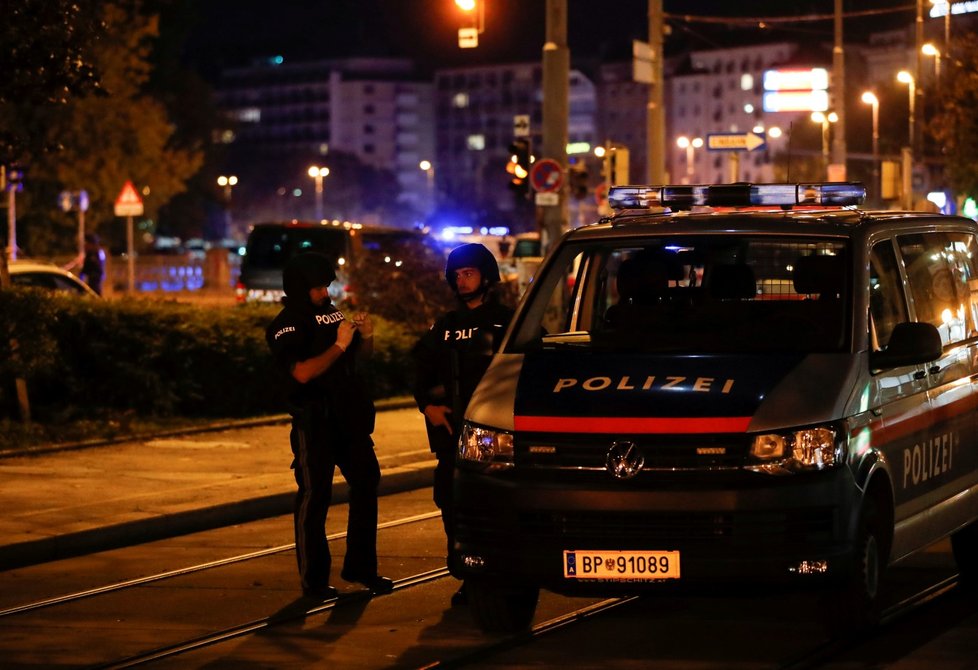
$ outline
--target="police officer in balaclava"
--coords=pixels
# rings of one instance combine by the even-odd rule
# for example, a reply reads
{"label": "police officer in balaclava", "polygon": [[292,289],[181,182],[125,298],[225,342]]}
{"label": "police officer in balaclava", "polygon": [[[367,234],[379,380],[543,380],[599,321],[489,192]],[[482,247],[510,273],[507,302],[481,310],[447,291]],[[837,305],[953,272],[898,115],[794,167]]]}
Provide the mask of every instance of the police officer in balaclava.
{"label": "police officer in balaclava", "polygon": [[349,512],[346,555],[341,573],[343,580],[361,583],[377,594],[391,592],[394,582],[377,574],[376,536],[377,532],[377,490],[381,474],[371,438],[376,410],[357,369],[357,358],[372,353],[373,324],[368,314],[358,313],[349,320],[332,304],[328,290],[336,276],[332,259],[314,251],[294,256],[283,269],[284,307],[266,330],[266,340],[276,361],[288,375],[290,412],[292,416],[291,445],[294,457],[292,466],[298,487],[294,511],[296,553],[303,594],[319,599],[332,599],[338,593],[330,584],[331,556],[324,527],[331,499],[334,469],[338,465],[349,486]]}

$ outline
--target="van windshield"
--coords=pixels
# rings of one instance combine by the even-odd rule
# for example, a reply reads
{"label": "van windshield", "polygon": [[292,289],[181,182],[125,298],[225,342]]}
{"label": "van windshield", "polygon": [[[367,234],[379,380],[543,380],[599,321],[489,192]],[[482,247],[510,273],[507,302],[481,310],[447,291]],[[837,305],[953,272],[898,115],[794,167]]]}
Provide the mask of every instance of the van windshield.
{"label": "van windshield", "polygon": [[715,235],[689,235],[564,246],[539,282],[523,313],[510,350],[566,347],[670,353],[840,352],[848,349],[850,289],[849,253],[846,241],[822,238]]}
{"label": "van windshield", "polygon": [[325,254],[334,259],[338,259],[346,254],[347,230],[337,228],[286,226],[287,225],[265,226],[257,225],[252,231],[249,237],[246,256],[248,264],[255,269],[275,269],[280,271],[292,256],[305,251],[317,251]]}

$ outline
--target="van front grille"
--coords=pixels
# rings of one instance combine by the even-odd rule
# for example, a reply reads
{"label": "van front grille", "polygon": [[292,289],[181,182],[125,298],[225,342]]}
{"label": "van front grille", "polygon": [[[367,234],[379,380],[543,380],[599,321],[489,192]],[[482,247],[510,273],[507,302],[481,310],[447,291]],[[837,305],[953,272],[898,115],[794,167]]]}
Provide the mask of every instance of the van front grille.
{"label": "van front grille", "polygon": [[743,435],[645,435],[632,437],[618,435],[542,436],[535,434],[530,439],[517,436],[516,453],[516,465],[529,468],[555,469],[605,470],[608,454],[615,442],[632,441],[644,458],[643,471],[657,470],[712,469],[740,468],[747,464],[751,440]]}

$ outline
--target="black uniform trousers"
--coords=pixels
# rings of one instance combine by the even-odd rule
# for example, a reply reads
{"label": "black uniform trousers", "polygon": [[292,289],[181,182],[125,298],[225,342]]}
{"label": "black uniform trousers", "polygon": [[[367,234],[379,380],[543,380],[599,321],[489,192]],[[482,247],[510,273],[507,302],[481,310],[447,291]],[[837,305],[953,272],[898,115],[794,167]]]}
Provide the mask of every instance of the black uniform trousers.
{"label": "black uniform trousers", "polygon": [[425,423],[428,437],[431,448],[436,457],[436,463],[433,482],[433,501],[440,511],[447,540],[447,562],[450,572],[454,575],[456,571],[453,564],[454,528],[454,500],[453,485],[458,435],[457,428],[453,425],[454,434],[450,435],[444,427],[434,426],[426,420]]}
{"label": "black uniform trousers", "polygon": [[349,510],[347,532],[347,550],[342,571],[353,575],[369,577],[377,574],[376,540],[378,512],[377,490],[380,478],[380,470],[370,435],[353,436],[345,434],[327,421],[324,414],[304,412],[294,415],[290,440],[294,458],[293,464],[295,480],[298,486],[294,510],[294,522],[297,562],[303,590],[329,585],[331,555],[326,537],[325,524],[332,497],[332,481],[337,465],[349,485]]}

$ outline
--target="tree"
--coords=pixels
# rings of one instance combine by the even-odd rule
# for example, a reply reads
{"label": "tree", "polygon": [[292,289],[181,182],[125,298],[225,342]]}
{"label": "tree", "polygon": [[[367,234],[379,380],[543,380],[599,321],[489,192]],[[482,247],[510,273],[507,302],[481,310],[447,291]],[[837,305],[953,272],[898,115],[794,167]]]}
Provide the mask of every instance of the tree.
{"label": "tree", "polygon": [[[47,136],[49,144],[61,146],[60,151],[38,156],[31,171],[50,179],[49,189],[38,188],[37,218],[48,217],[56,190],[87,190],[91,204],[87,219],[90,229],[111,230],[108,225],[114,220],[113,203],[126,180],[131,180],[142,194],[146,219],[154,219],[160,206],[185,189],[185,183],[200,167],[203,158],[196,147],[175,146],[173,140],[175,130],[162,103],[144,92],[152,71],[149,58],[158,32],[158,17],[140,13],[141,2],[128,3],[103,3],[101,9],[105,31],[94,54],[101,77],[101,95],[80,95],[67,102],[63,111],[51,123]],[[114,233],[108,237],[121,237],[121,230]]]}
{"label": "tree", "polygon": [[45,150],[44,117],[64,106],[74,94],[99,91],[99,76],[93,53],[104,29],[97,7],[102,4],[96,0],[21,0],[4,4],[4,19],[0,24],[0,44],[4,44],[5,64],[0,70],[0,161],[6,163],[24,160]]}
{"label": "tree", "polygon": [[943,148],[946,175],[951,188],[963,195],[978,196],[978,163],[974,158],[978,153],[978,116],[974,113],[978,106],[978,37],[973,33],[963,33],[954,37],[953,50],[949,63],[942,68],[942,77],[939,108],[927,127],[938,145]]}
{"label": "tree", "polygon": [[[4,45],[5,67],[0,68],[0,162],[7,164],[27,162],[30,156],[49,149],[44,131],[46,117],[75,94],[99,89],[99,79],[92,55],[93,47],[103,29],[97,10],[99,0],[22,0],[17,3],[4,3],[4,19],[0,24],[0,44]],[[25,379],[19,374],[20,358],[17,338],[10,337],[11,361],[14,365],[16,391],[21,417],[24,422],[30,422],[30,410]],[[5,231],[0,248],[0,289],[6,289],[10,281],[7,264],[6,248],[9,231]]]}

